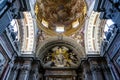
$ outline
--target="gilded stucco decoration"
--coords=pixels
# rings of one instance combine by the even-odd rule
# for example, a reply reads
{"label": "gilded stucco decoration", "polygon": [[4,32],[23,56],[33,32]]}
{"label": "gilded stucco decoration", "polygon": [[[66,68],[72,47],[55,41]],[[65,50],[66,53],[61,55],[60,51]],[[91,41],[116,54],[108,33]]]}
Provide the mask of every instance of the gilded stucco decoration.
{"label": "gilded stucco decoration", "polygon": [[82,27],[85,20],[86,10],[86,4],[84,0],[37,0],[35,7],[35,11],[38,24],[40,28],[41,29],[51,35],[55,35],[59,33],[60,32],[56,32],[57,27],[59,29],[57,30],[62,29],[63,32],[61,32],[65,35],[69,35],[75,32],[80,29],[82,28],[80,27]]}
{"label": "gilded stucco decoration", "polygon": [[56,67],[60,68],[65,67],[77,67],[78,65],[78,61],[79,61],[77,56],[73,51],[68,48],[64,46],[55,46],[57,47],[53,47],[43,59],[44,63],[44,67]]}

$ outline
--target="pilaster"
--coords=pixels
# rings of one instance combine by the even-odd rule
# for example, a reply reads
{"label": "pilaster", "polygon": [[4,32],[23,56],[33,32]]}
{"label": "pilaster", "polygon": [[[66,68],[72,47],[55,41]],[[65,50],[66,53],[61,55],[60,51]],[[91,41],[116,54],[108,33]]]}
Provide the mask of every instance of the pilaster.
{"label": "pilaster", "polygon": [[104,80],[103,77],[102,73],[101,72],[101,68],[98,64],[97,59],[91,58],[89,59],[90,67],[92,74],[93,80]]}
{"label": "pilaster", "polygon": [[28,80],[29,79],[29,75],[31,68],[31,62],[33,61],[29,60],[28,60],[24,61],[24,62],[22,66],[21,65],[19,78],[18,80]]}
{"label": "pilaster", "polygon": [[85,61],[82,61],[81,66],[82,64],[84,78],[86,80],[92,80],[92,76],[90,68],[89,63],[87,60],[83,60]]}

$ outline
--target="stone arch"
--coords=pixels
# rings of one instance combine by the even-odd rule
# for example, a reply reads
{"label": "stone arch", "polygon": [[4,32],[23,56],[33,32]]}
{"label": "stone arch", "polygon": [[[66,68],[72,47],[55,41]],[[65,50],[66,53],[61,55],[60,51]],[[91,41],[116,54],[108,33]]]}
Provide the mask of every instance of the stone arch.
{"label": "stone arch", "polygon": [[53,47],[58,45],[62,45],[67,47],[71,49],[72,49],[79,59],[78,58],[78,62],[80,62],[80,59],[84,57],[85,57],[85,53],[84,48],[80,45],[78,45],[76,41],[71,38],[63,36],[55,36],[57,37],[53,37],[46,40],[41,44],[39,46],[37,49],[36,56],[40,59],[41,63],[43,63],[42,59],[43,59],[46,54],[47,56],[47,50],[48,50]]}

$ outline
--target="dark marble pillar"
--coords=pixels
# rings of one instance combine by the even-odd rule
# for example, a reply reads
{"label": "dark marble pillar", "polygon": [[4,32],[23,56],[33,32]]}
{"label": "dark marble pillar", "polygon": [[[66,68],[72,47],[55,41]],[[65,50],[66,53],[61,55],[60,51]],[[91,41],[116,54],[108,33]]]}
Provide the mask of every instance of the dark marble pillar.
{"label": "dark marble pillar", "polygon": [[72,80],[76,80],[76,76],[75,78],[74,76]]}
{"label": "dark marble pillar", "polygon": [[83,78],[82,69],[80,67],[77,71],[77,80],[83,80]]}
{"label": "dark marble pillar", "polygon": [[109,66],[114,79],[115,80],[120,80],[120,77],[118,76],[120,76],[117,71],[115,65],[114,66],[113,62],[109,62]]}
{"label": "dark marble pillar", "polygon": [[27,60],[25,61],[24,61],[23,65],[21,67],[20,74],[18,80],[28,80],[29,79],[29,75],[31,67],[31,60]]}
{"label": "dark marble pillar", "polygon": [[44,80],[41,78],[43,78],[41,74],[38,72],[40,71],[39,68],[40,70],[39,63],[38,62],[34,62],[32,65],[31,72],[30,73],[29,80]]}
{"label": "dark marble pillar", "polygon": [[44,79],[49,80],[49,78],[47,77]]}
{"label": "dark marble pillar", "polygon": [[92,74],[92,76],[93,80],[104,80],[101,70],[101,68],[98,64],[96,60],[90,59],[89,58],[90,67]]}
{"label": "dark marble pillar", "polygon": [[18,75],[19,67],[20,69],[20,64],[19,63],[15,63],[14,66],[13,66],[9,76],[8,80],[16,80]]}
{"label": "dark marble pillar", "polygon": [[83,61],[82,62],[82,68],[83,70],[84,80],[92,80],[92,75],[90,70],[89,63],[88,64],[87,60]]}
{"label": "dark marble pillar", "polygon": [[105,80],[113,80],[113,78],[109,68],[106,62],[104,61],[105,62],[101,62],[102,69],[104,76]]}

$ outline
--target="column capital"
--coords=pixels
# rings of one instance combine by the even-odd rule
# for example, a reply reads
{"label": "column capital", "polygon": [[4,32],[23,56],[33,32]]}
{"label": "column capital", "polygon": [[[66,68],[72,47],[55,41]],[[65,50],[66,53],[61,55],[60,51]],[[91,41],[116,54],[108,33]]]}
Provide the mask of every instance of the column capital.
{"label": "column capital", "polygon": [[98,64],[98,63],[96,58],[89,58],[88,61],[90,64],[90,65],[94,65],[92,64],[96,65]]}
{"label": "column capital", "polygon": [[91,67],[91,71],[95,71],[99,72],[101,70],[100,66],[96,65],[92,65]]}
{"label": "column capital", "polygon": [[90,64],[90,67],[91,71],[100,71],[101,67],[98,65],[97,58],[89,58],[88,60]]}
{"label": "column capital", "polygon": [[82,67],[85,67],[89,65],[89,62],[86,60],[82,60],[81,63]]}

